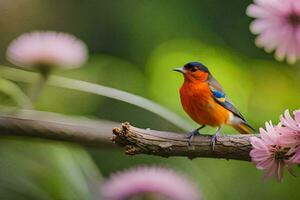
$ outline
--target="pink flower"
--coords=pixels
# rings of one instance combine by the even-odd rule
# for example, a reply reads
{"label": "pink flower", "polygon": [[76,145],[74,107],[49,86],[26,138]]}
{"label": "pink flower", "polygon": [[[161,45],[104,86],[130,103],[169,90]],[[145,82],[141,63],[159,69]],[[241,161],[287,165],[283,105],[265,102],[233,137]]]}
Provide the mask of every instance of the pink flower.
{"label": "pink flower", "polygon": [[295,63],[300,57],[300,0],[254,0],[254,4],[249,5],[247,9],[247,15],[256,18],[252,23],[250,27],[251,32],[259,35],[256,39],[256,46],[263,47],[268,53],[276,49],[275,54],[275,58],[282,61],[285,57],[290,64]]}
{"label": "pink flower", "polygon": [[291,160],[293,163],[300,164],[300,148],[299,146],[296,150],[296,151],[295,155],[291,158]]}
{"label": "pink flower", "polygon": [[42,66],[45,67],[52,67],[63,68],[67,69],[80,67],[87,59],[87,49],[86,45],[75,37],[71,35],[66,33],[62,33],[51,31],[34,31],[36,32],[26,33],[15,39],[9,46],[7,50],[7,59],[14,64],[20,67],[26,67],[31,69]]}
{"label": "pink flower", "polygon": [[277,181],[281,181],[283,177],[284,168],[287,168],[289,172],[293,175],[293,172],[291,168],[292,163],[291,158],[295,153],[295,148],[287,148],[280,145],[280,134],[272,124],[271,122],[266,124],[266,130],[260,128],[260,134],[261,138],[255,137],[251,137],[251,143],[253,147],[250,153],[252,160],[256,165],[256,169],[264,170],[265,172],[264,178],[268,178],[272,176],[276,177]]}
{"label": "pink flower", "polygon": [[294,113],[295,119],[292,118],[288,110],[286,110],[282,116],[280,118],[281,122],[281,126],[278,127],[278,130],[282,135],[280,139],[281,144],[283,145],[290,146],[295,146],[300,145],[300,110],[295,110]]}
{"label": "pink flower", "polygon": [[120,172],[114,175],[108,180],[104,184],[102,187],[102,194],[104,200],[121,200],[128,199],[142,195],[156,195],[173,200],[181,200],[185,199],[194,200],[199,200],[200,197],[195,186],[191,183],[184,177],[175,173],[175,172],[167,169],[156,167],[138,167],[126,171]]}

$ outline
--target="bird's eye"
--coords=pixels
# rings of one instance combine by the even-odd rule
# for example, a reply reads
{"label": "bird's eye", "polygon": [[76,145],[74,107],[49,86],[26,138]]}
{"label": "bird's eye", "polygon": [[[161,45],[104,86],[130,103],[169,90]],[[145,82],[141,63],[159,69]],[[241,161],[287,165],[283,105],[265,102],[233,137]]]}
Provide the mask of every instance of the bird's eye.
{"label": "bird's eye", "polygon": [[192,72],[196,72],[198,70],[196,68],[192,68],[191,71]]}

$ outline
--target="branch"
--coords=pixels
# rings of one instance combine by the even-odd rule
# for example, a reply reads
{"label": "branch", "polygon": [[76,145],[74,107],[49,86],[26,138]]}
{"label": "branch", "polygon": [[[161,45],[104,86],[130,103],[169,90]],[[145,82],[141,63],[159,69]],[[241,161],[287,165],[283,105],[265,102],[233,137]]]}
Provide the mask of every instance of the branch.
{"label": "branch", "polygon": [[4,135],[25,136],[43,138],[56,140],[73,142],[81,144],[90,146],[105,147],[113,147],[111,140],[112,135],[111,132],[112,127],[116,126],[117,123],[108,121],[100,120],[94,120],[88,119],[81,117],[68,117],[63,115],[46,112],[27,110],[24,110],[13,113],[7,114],[0,114],[0,135]]}
{"label": "branch", "polygon": [[[195,136],[191,146],[189,146],[184,134],[168,132],[156,131],[148,129],[142,129],[131,126],[129,123],[123,123],[121,129],[116,127],[113,131],[114,134],[113,141],[118,145],[125,148],[127,154],[133,155],[138,154],[145,154],[156,155],[165,157],[174,156],[185,156],[191,159],[198,157],[203,157],[220,158],[250,161],[249,153],[252,148],[249,139],[252,135],[231,135],[219,137],[213,151],[210,142],[212,137],[208,135]],[[73,142],[89,146],[104,147],[114,147],[111,141],[111,129],[118,123],[99,120],[93,120],[80,117],[68,117],[63,115],[46,112],[27,110],[23,110],[8,114],[0,114],[0,135],[26,136]]]}
{"label": "branch", "polygon": [[247,161],[251,160],[249,153],[252,148],[249,139],[256,135],[234,135],[220,136],[217,141],[214,150],[212,150],[211,141],[211,136],[207,135],[195,136],[191,146],[188,145],[188,139],[185,138],[185,134],[158,131],[147,129],[142,129],[131,126],[129,123],[123,123],[121,129],[116,127],[113,131],[114,135],[113,140],[117,145],[125,148],[125,152],[130,155],[141,154],[145,154],[156,155],[165,157],[176,156],[185,156],[191,159],[198,157],[203,157],[220,158],[240,160]]}

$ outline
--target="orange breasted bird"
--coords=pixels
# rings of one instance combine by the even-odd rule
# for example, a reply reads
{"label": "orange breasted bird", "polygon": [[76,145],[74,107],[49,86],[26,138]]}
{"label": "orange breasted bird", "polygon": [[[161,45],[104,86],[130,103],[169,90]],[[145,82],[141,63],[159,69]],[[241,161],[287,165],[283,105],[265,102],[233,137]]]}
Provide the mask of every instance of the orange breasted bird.
{"label": "orange breasted bird", "polygon": [[180,93],[181,103],[186,113],[196,122],[201,125],[201,126],[190,133],[188,137],[190,146],[192,140],[195,135],[200,134],[198,131],[206,126],[218,127],[212,138],[212,147],[214,148],[215,143],[221,132],[222,128],[225,124],[230,125],[242,134],[247,134],[252,133],[254,129],[250,126],[240,112],[234,106],[225,94],[224,90],[217,80],[212,75],[206,66],[198,62],[191,62],[181,67],[173,70],[183,74],[184,78],[184,82],[180,89]]}

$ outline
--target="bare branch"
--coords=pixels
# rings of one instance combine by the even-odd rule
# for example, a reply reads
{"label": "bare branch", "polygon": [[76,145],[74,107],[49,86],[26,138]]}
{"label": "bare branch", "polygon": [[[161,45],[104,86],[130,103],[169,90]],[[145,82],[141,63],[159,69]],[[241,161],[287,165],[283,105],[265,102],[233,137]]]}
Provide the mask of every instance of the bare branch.
{"label": "bare branch", "polygon": [[117,123],[108,121],[100,120],[94,120],[88,119],[81,117],[68,117],[63,115],[46,112],[27,110],[23,110],[21,111],[17,111],[13,113],[7,114],[0,114],[0,135],[5,135],[26,136],[50,139],[64,141],[68,141],[86,145],[90,146],[105,147],[113,147],[111,140],[112,135],[111,132],[112,127],[116,126]]}
{"label": "bare branch", "polygon": [[[253,135],[229,135],[219,137],[213,151],[210,142],[212,136],[204,135],[196,136],[193,141],[190,147],[187,142],[186,134],[141,129],[132,126],[128,123],[123,123],[121,128],[116,128],[112,131],[115,135],[112,139],[118,145],[125,148],[127,154],[133,155],[138,154],[145,154],[156,155],[165,157],[174,156],[184,156],[192,159],[198,157],[203,157],[220,158],[250,161],[249,153],[252,147],[249,140]],[[114,122],[95,120],[79,117],[68,117],[63,115],[46,112],[27,110],[23,110],[8,114],[0,114],[0,135],[26,136],[73,142],[89,146],[104,147],[115,147],[111,141],[111,129],[119,124]]]}
{"label": "bare branch", "polygon": [[249,153],[252,147],[250,143],[249,138],[256,135],[228,135],[219,137],[216,143],[214,150],[212,150],[211,141],[211,136],[205,135],[196,136],[193,141],[191,146],[189,146],[185,134],[158,131],[147,129],[142,129],[131,126],[129,123],[123,123],[121,129],[116,127],[113,131],[114,135],[113,141],[118,145],[125,148],[125,152],[130,155],[141,154],[145,154],[156,155],[165,157],[174,156],[185,156],[191,159],[198,157],[203,157],[220,158],[250,161]]}

